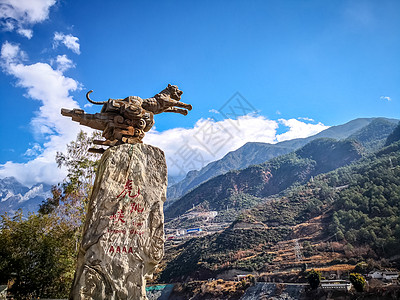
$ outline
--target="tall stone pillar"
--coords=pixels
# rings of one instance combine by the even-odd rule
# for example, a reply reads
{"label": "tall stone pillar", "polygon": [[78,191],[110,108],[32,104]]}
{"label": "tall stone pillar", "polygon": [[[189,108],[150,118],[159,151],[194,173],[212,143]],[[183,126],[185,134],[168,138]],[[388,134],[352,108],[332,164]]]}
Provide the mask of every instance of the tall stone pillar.
{"label": "tall stone pillar", "polygon": [[70,296],[72,300],[85,299],[125,299],[142,300],[147,299],[145,289],[147,276],[151,276],[156,266],[162,258],[164,249],[164,232],[163,203],[166,199],[167,177],[167,169],[164,154],[160,149],[149,145],[141,144],[124,144],[107,149],[101,159],[88,209],[81,246],[79,252],[76,272]]}

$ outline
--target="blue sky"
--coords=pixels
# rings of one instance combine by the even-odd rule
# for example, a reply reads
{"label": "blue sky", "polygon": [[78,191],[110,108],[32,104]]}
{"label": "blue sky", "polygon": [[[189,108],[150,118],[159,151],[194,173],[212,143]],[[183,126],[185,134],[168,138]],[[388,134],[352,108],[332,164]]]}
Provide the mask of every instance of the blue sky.
{"label": "blue sky", "polygon": [[[79,126],[58,115],[61,107],[69,108],[80,107],[92,113],[97,112],[99,107],[86,107],[85,92],[93,88],[93,99],[123,98],[132,94],[146,99],[159,92],[169,83],[178,85],[184,92],[182,101],[193,105],[194,109],[186,116],[167,114],[157,115],[155,129],[145,137],[145,142],[161,147],[166,153],[171,175],[199,167],[250,141],[274,142],[314,134],[328,126],[341,124],[358,117],[379,117],[400,118],[400,1],[150,1],[119,1],[112,4],[108,1],[0,0],[1,45],[0,100],[2,104],[1,117],[0,177],[13,176],[28,185],[41,181],[52,183],[62,180],[64,173],[55,167],[54,152],[65,150],[65,145],[76,136]],[[251,104],[249,116],[232,119],[219,110],[228,102],[233,107],[236,100]],[[223,129],[224,135],[214,145],[204,139],[205,128]],[[181,152],[186,149],[193,157],[178,165],[172,165],[172,161],[183,159]],[[230,99],[238,91],[246,100]],[[189,149],[183,147],[190,140]]]}

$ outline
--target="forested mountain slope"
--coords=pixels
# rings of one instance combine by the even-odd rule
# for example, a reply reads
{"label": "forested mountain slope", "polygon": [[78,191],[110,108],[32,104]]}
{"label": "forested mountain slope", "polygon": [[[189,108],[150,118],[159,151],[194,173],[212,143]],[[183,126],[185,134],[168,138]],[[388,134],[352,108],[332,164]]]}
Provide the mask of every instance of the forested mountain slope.
{"label": "forested mountain slope", "polygon": [[251,142],[247,143],[238,149],[227,154],[221,159],[210,163],[200,170],[190,171],[182,181],[174,184],[168,188],[167,196],[169,200],[177,199],[207,180],[232,170],[238,170],[243,169],[251,165],[259,164],[278,156],[286,154],[298,149],[313,140],[320,138],[332,138],[338,140],[349,138],[355,139],[368,149],[383,146],[379,144],[385,141],[389,133],[391,133],[397,124],[399,120],[383,118],[359,118],[342,125],[333,126],[311,137],[280,142],[275,144]]}
{"label": "forested mountain slope", "polygon": [[361,157],[362,149],[360,144],[352,140],[337,141],[325,138],[315,140],[295,152],[275,158],[263,164],[252,166],[240,171],[232,171],[214,178],[206,182],[187,194],[167,208],[165,211],[166,218],[173,218],[178,216],[195,206],[202,206],[211,210],[222,211],[228,206],[237,210],[248,208],[257,203],[260,198],[279,193],[290,186],[295,183],[303,183],[313,176],[321,173],[326,172],[347,164]]}
{"label": "forested mountain slope", "polygon": [[[285,191],[284,195],[271,198],[265,198],[263,203],[243,212],[235,222],[224,231],[197,239],[192,239],[175,249],[162,274],[161,280],[167,282],[176,278],[192,277],[197,278],[212,276],[231,269],[260,272],[278,270],[285,264],[292,268],[300,263],[294,260],[288,264],[288,256],[285,262],[277,258],[282,248],[276,248],[277,242],[282,245],[303,239],[303,253],[305,257],[316,257],[312,264],[333,263],[337,262],[354,264],[362,260],[372,259],[378,263],[382,258],[386,258],[385,263],[400,266],[400,248],[400,135],[397,139],[393,138],[388,146],[351,164],[317,176],[305,184],[298,186],[293,186]],[[337,240],[334,257],[332,244],[325,249],[324,243],[330,239]],[[400,126],[395,129],[400,130]]]}

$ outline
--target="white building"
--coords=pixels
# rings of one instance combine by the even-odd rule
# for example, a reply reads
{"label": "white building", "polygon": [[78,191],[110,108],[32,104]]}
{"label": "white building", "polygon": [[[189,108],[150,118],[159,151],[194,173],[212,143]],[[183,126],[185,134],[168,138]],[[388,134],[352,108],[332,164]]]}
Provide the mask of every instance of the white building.
{"label": "white building", "polygon": [[350,291],[351,287],[352,286],[350,282],[345,280],[321,280],[321,288],[327,290],[343,290]]}
{"label": "white building", "polygon": [[375,279],[382,279],[383,277],[382,271],[372,271],[374,272],[370,272],[368,275],[368,277]]}
{"label": "white building", "polygon": [[383,279],[386,280],[390,281],[395,280],[399,277],[399,273],[395,272],[392,272],[386,271],[382,273]]}
{"label": "white building", "polygon": [[373,271],[368,274],[369,277],[375,279],[380,279],[390,281],[395,280],[399,277],[399,273],[398,272],[388,271]]}

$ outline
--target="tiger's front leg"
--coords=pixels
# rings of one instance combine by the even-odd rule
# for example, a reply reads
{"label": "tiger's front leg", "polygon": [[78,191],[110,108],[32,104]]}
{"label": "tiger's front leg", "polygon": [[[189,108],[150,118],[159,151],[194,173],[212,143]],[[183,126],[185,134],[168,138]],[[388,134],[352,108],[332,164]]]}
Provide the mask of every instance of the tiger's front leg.
{"label": "tiger's front leg", "polygon": [[183,102],[171,99],[167,100],[169,101],[164,102],[165,106],[170,107],[175,107],[173,106],[184,108],[188,110],[192,110],[192,105],[184,103]]}
{"label": "tiger's front leg", "polygon": [[165,112],[169,112],[178,113],[183,115],[187,115],[188,113],[188,111],[187,110],[174,107],[170,107],[165,110],[163,111]]}

